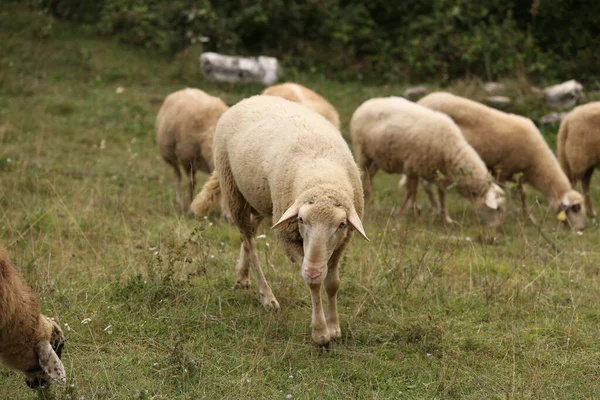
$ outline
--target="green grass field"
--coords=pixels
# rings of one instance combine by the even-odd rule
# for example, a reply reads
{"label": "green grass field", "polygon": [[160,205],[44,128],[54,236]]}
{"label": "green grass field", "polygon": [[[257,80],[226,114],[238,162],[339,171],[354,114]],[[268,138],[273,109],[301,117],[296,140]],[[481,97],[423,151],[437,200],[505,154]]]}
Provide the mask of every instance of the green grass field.
{"label": "green grass field", "polygon": [[[266,223],[261,229],[268,237],[259,241],[260,261],[282,309],[280,313],[269,313],[261,307],[255,285],[248,291],[232,291],[239,243],[238,231],[219,220],[217,213],[203,220],[178,216],[171,170],[159,157],[154,137],[154,120],[164,96],[185,86],[200,87],[231,104],[262,90],[262,86],[217,84],[201,80],[197,66],[198,49],[191,49],[171,62],[89,35],[86,31],[18,6],[0,6],[0,240],[41,299],[44,313],[59,320],[68,339],[63,356],[69,384],[38,393],[27,388],[22,376],[0,365],[0,399],[331,399],[346,398],[391,399],[600,398],[600,291],[598,226],[594,223],[581,235],[560,228],[537,191],[529,190],[529,199],[548,239],[522,220],[517,201],[509,198],[506,222],[494,240],[478,226],[472,206],[452,192],[448,211],[459,224],[446,228],[430,214],[425,201],[421,216],[394,214],[403,196],[395,176],[377,175],[375,201],[367,206],[365,224],[371,243],[354,238],[342,262],[339,304],[343,338],[330,353],[320,354],[312,345],[310,335],[310,296],[297,267],[286,259]],[[371,86],[358,82],[340,83],[289,71],[284,79],[297,81],[320,92],[339,109],[345,137],[352,110],[369,97],[402,94],[405,85]],[[536,118],[548,111],[538,99],[526,94],[523,83],[509,81],[511,93],[521,99],[512,110]],[[476,98],[483,95],[477,81],[462,81],[451,89]],[[594,198],[600,202],[600,182],[594,179]],[[552,139],[557,126],[546,131]]]}

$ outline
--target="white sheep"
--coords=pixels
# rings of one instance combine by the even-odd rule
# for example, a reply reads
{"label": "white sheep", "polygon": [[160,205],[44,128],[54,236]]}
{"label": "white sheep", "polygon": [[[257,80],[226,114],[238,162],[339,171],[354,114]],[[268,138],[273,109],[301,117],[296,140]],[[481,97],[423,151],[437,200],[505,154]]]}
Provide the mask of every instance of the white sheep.
{"label": "white sheep", "polygon": [[373,176],[380,169],[390,173],[404,173],[407,179],[406,184],[407,194],[399,212],[401,213],[410,200],[414,209],[419,178],[436,183],[441,204],[438,205],[431,191],[426,187],[429,197],[439,210],[444,222],[452,222],[446,211],[445,200],[445,190],[450,184],[455,183],[457,191],[466,198],[475,203],[477,212],[488,227],[497,227],[502,222],[504,203],[504,193],[493,181],[482,160],[464,138],[459,129],[448,116],[431,110],[400,97],[372,98],[359,106],[352,116],[350,127],[354,149],[360,166],[363,170],[363,187],[367,195],[371,193]]}
{"label": "white sheep", "polygon": [[498,182],[515,181],[520,194],[523,213],[528,216],[525,193],[521,183],[527,183],[543,193],[550,201],[550,206],[559,220],[567,222],[575,230],[585,229],[586,217],[583,211],[583,196],[574,190],[561,168],[558,161],[534,123],[528,118],[503,112],[474,101],[444,92],[436,92],[423,97],[418,103],[431,109],[445,113],[453,119],[469,143],[477,152]]}
{"label": "white sheep", "polygon": [[0,358],[8,367],[23,372],[26,377],[26,383],[30,388],[45,387],[52,379],[62,384],[66,383],[66,375],[64,367],[60,359],[64,338],[62,331],[57,323],[41,314],[39,304],[33,292],[16,269],[11,264],[4,249],[0,245]]}
{"label": "white sheep", "polygon": [[278,96],[287,99],[287,100],[299,103],[305,106],[321,115],[329,121],[338,129],[340,128],[340,123],[339,116],[335,108],[324,98],[315,92],[303,86],[296,83],[283,83],[266,88],[262,93],[264,95]]}
{"label": "white sheep", "polygon": [[[177,200],[182,214],[187,212],[194,193],[196,171],[211,173],[214,168],[212,149],[212,141],[214,130],[218,120],[228,107],[221,99],[211,96],[199,89],[187,88],[171,94],[166,98],[160,109],[156,119],[156,140],[162,157],[174,170],[176,181],[176,190]],[[188,197],[183,197],[181,189],[181,167],[189,177],[189,186]]]}
{"label": "white sheep", "polygon": [[559,162],[574,187],[581,179],[586,211],[589,217],[597,217],[590,196],[590,183],[594,169],[600,165],[600,102],[592,102],[575,108],[561,121],[557,142],[557,150]]}
{"label": "white sheep", "polygon": [[[249,287],[249,269],[254,270],[263,306],[279,310],[279,305],[261,270],[257,254],[255,236],[258,226],[264,217],[272,217],[277,236],[291,260],[302,265],[302,275],[310,289],[312,300],[312,338],[317,345],[324,346],[341,335],[336,303],[336,295],[339,287],[338,262],[349,241],[351,227],[367,240],[360,218],[363,212],[363,193],[358,170],[348,146],[338,131],[321,116],[296,103],[275,96],[254,96],[239,103],[226,112],[218,123],[213,143],[216,169],[193,202],[191,208],[197,215],[203,215],[217,204],[219,196],[223,195],[229,206],[233,222],[240,230],[242,241],[235,288]],[[320,289],[323,282],[328,298],[327,319],[321,304]]]}

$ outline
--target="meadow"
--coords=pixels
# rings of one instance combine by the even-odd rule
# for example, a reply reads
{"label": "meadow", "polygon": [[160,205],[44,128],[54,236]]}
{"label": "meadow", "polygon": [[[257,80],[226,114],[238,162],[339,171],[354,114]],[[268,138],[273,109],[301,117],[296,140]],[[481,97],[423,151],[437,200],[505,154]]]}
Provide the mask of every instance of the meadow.
{"label": "meadow", "polygon": [[[505,225],[495,233],[480,228],[471,205],[451,191],[448,212],[459,223],[446,227],[432,215],[421,193],[422,214],[415,216],[395,213],[403,197],[397,176],[377,174],[374,200],[368,204],[364,221],[371,243],[354,238],[342,261],[339,306],[343,338],[326,354],[314,348],[310,336],[310,297],[298,268],[285,258],[267,223],[261,227],[260,262],[282,309],[278,314],[262,309],[255,284],[248,290],[232,290],[239,245],[238,231],[224,223],[216,212],[203,220],[177,214],[172,172],[159,156],[155,142],[154,119],[165,96],[185,86],[198,87],[232,104],[263,89],[259,86],[220,84],[203,80],[198,71],[197,48],[190,48],[171,61],[88,34],[85,30],[20,6],[0,6],[0,242],[40,297],[43,312],[58,319],[68,339],[63,356],[69,384],[37,392],[27,388],[22,376],[0,365],[0,399],[327,399],[350,398],[456,399],[600,398],[600,242],[597,222],[580,234],[560,227],[548,208],[539,192],[528,190],[530,204],[543,233],[522,217],[514,188],[509,187]],[[345,138],[351,114],[360,103],[373,96],[402,94],[405,84],[379,86],[353,82],[340,82],[310,73],[288,71],[284,78],[317,90],[339,109]],[[505,81],[515,101],[510,110],[537,119],[549,110],[522,79]],[[479,100],[484,94],[477,79],[466,79],[446,88]],[[543,129],[552,147],[558,126]],[[593,179],[593,198],[600,202],[600,179]]]}

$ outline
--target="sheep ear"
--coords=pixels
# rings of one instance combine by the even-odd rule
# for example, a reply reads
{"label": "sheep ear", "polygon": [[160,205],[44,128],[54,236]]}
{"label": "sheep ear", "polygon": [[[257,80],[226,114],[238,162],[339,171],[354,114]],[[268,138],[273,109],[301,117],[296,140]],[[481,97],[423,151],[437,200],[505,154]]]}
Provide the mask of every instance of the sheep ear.
{"label": "sheep ear", "polygon": [[300,205],[298,202],[294,202],[284,213],[279,220],[279,221],[272,226],[271,229],[276,229],[278,228],[286,222],[291,219],[297,217],[299,211]]}
{"label": "sheep ear", "polygon": [[497,210],[499,206],[498,202],[496,198],[496,194],[494,190],[489,190],[486,195],[485,202],[485,203],[489,208],[493,210]]}
{"label": "sheep ear", "polygon": [[364,228],[360,219],[354,208],[352,208],[348,213],[347,217],[348,221],[352,226],[366,241],[370,241],[366,234],[364,230]]}
{"label": "sheep ear", "polygon": [[58,356],[52,348],[51,344],[47,341],[42,341],[37,343],[36,348],[39,364],[43,371],[45,376],[61,384],[66,384],[66,373],[63,364]]}

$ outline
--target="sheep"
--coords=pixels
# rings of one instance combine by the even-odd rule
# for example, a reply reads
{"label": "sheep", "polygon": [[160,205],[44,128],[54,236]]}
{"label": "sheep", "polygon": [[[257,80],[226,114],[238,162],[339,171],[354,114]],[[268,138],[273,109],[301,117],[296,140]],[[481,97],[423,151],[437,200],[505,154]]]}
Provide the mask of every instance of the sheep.
{"label": "sheep", "polygon": [[562,121],[558,132],[557,147],[559,162],[574,187],[581,179],[585,208],[588,217],[596,218],[596,214],[590,196],[590,186],[591,178],[595,168],[600,164],[600,102],[593,102],[574,108]]}
{"label": "sheep", "polygon": [[400,209],[402,213],[410,200],[415,211],[415,202],[419,178],[432,182],[437,185],[440,204],[438,205],[430,189],[426,186],[427,194],[440,213],[444,223],[451,223],[452,219],[447,214],[445,203],[445,188],[456,181],[456,189],[464,197],[474,202],[478,213],[487,226],[494,228],[500,225],[503,216],[504,202],[504,193],[500,187],[494,183],[483,162],[472,147],[465,140],[457,126],[446,115],[431,110],[400,97],[372,98],[359,106],[353,115],[350,124],[351,135],[354,148],[359,164],[363,170],[363,187],[367,196],[372,192],[372,179],[379,168],[389,173],[405,173],[406,179],[407,195]]}
{"label": "sheep", "polygon": [[[233,222],[239,229],[242,241],[235,288],[247,288],[249,284],[249,268],[254,271],[263,305],[269,309],[280,309],[279,304],[265,278],[259,264],[256,248],[255,234],[263,218],[270,217],[277,222],[272,226],[288,257],[294,262],[302,265],[302,275],[310,290],[312,301],[312,339],[319,346],[328,347],[330,342],[341,337],[336,299],[339,283],[338,264],[351,236],[350,227],[368,240],[361,221],[363,210],[363,193],[358,170],[348,146],[338,131],[326,119],[298,104],[278,97],[258,95],[242,101],[226,112],[217,125],[214,141],[215,170],[190,207],[195,214],[202,216],[215,205],[222,194],[229,206]],[[321,304],[320,288],[323,283],[328,297],[327,319]]]}
{"label": "sheep", "polygon": [[[187,88],[171,94],[167,96],[160,109],[156,119],[156,140],[162,157],[174,170],[176,181],[176,194],[178,204],[182,213],[188,212],[190,203],[193,197],[195,185],[195,176],[197,171],[211,173],[214,168],[212,152],[212,139],[217,122],[228,107],[221,99],[211,96],[199,89]],[[180,167],[185,171],[189,179],[189,192],[187,197],[182,196]]]}
{"label": "sheep", "polygon": [[66,375],[64,367],[60,359],[64,340],[63,332],[57,323],[41,314],[38,302],[33,292],[19,273],[11,264],[3,247],[0,244],[0,359],[9,367],[24,373],[27,385],[32,388],[45,387],[52,379],[61,384],[66,384]]}
{"label": "sheep", "polygon": [[534,123],[528,118],[500,111],[468,99],[444,92],[431,93],[419,100],[418,104],[446,114],[457,124],[467,141],[477,152],[499,183],[510,181],[516,182],[520,196],[522,210],[526,218],[532,218],[528,213],[525,194],[522,184],[527,183],[543,193],[549,200],[551,209],[555,212],[558,220],[569,224],[573,230],[585,229],[586,221],[582,195],[573,189],[558,161]]}
{"label": "sheep", "polygon": [[289,82],[268,87],[261,93],[264,95],[278,96],[286,99],[290,101],[296,102],[301,104],[321,115],[334,125],[339,131],[340,125],[339,116],[335,108],[324,98],[315,92],[303,86],[296,83],[289,83]]}

